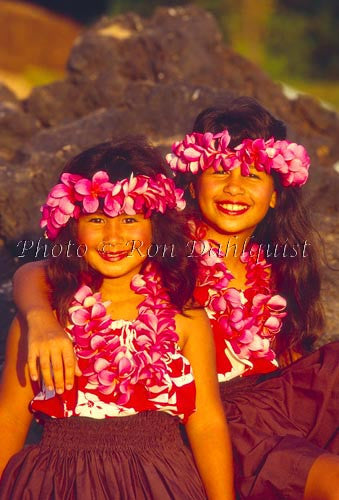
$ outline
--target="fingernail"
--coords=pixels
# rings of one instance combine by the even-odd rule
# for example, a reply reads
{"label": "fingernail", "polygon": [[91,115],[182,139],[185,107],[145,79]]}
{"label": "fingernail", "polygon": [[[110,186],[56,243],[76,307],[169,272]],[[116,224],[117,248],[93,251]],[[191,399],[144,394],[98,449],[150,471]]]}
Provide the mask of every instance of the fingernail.
{"label": "fingernail", "polygon": [[67,384],[66,387],[67,390],[71,390],[73,386],[72,384]]}
{"label": "fingernail", "polygon": [[48,388],[48,390],[51,390],[49,391],[53,390],[53,386],[51,385],[49,385]]}
{"label": "fingernail", "polygon": [[38,379],[39,378],[35,375],[34,375],[32,376],[31,377],[32,381],[37,381]]}
{"label": "fingernail", "polygon": [[59,394],[63,393],[63,388],[58,388],[57,387],[56,392]]}

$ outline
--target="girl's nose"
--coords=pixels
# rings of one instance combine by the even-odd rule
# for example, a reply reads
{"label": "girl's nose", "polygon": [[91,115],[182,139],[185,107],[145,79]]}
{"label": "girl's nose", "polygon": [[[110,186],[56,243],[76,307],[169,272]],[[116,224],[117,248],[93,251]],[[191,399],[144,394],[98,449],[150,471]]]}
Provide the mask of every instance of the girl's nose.
{"label": "girl's nose", "polygon": [[103,234],[105,243],[112,245],[120,245],[125,242],[124,241],[123,235],[121,233],[121,226],[119,223],[118,218],[112,218],[106,220],[105,228]]}
{"label": "girl's nose", "polygon": [[227,176],[225,176],[225,181],[223,191],[232,195],[243,194],[244,192],[244,185],[243,183],[244,179],[241,173],[241,171],[240,167],[238,167],[233,170],[229,171],[229,172]]}

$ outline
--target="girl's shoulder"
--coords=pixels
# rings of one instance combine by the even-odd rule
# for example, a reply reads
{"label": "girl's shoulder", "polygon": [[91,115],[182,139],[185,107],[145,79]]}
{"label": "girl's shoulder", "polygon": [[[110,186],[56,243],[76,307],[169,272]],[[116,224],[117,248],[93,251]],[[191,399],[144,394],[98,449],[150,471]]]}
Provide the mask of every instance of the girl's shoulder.
{"label": "girl's shoulder", "polygon": [[204,308],[200,307],[188,307],[181,313],[176,314],[175,318],[176,326],[176,330],[179,337],[178,344],[181,349],[183,349],[189,338],[194,336],[198,337],[199,332],[203,331],[210,330],[210,325],[209,320]]}

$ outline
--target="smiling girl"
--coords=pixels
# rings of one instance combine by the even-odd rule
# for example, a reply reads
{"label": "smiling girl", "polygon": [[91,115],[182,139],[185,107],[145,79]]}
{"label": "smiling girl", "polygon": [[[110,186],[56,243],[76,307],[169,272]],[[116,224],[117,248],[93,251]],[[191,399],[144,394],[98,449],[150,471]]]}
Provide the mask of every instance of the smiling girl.
{"label": "smiling girl", "polygon": [[[182,193],[167,176],[158,152],[134,139],[119,144],[105,143],[89,149],[68,162],[57,185],[53,187],[42,210],[42,224],[49,238],[59,243],[71,240],[86,247],[84,258],[62,256],[47,263],[46,270],[55,314],[64,326],[72,341],[81,372],[72,388],[59,395],[53,388],[30,383],[27,362],[27,327],[19,315],[14,321],[9,334],[5,363],[0,389],[2,442],[0,466],[3,473],[0,488],[0,498],[15,500],[26,498],[63,499],[67,498],[96,499],[204,499],[233,499],[232,460],[226,422],[219,396],[215,368],[215,351],[207,317],[202,309],[188,309],[187,305],[193,290],[195,279],[195,264],[185,258],[186,237],[178,212],[184,208]],[[176,257],[150,259],[137,252],[128,252],[130,242],[138,240],[146,244],[176,242]],[[21,449],[33,414],[45,426],[41,443]],[[182,442],[177,419],[185,424],[200,479],[190,451]]]}
{"label": "smiling girl", "polygon": [[320,287],[317,251],[308,214],[302,202],[301,187],[307,181],[310,162],[306,150],[300,145],[286,141],[286,127],[253,99],[243,97],[230,102],[228,106],[206,109],[197,117],[191,134],[174,144],[168,162],[177,175],[178,184],[185,188],[191,216],[191,232],[196,241],[204,238],[208,241],[209,252],[198,257],[200,267],[195,297],[208,313],[213,330],[217,354],[217,368],[222,398],[227,415],[234,450],[236,487],[241,498],[260,499],[321,500],[338,498],[339,480],[338,402],[339,398],[339,342],[330,344],[283,369],[278,370],[277,355],[299,357],[309,351],[317,335],[323,329],[323,315],[319,299]]}

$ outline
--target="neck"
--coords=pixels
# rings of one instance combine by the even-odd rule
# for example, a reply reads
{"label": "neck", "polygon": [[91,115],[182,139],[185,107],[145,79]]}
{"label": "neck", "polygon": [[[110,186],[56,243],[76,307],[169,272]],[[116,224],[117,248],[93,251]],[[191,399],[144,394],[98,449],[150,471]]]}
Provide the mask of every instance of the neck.
{"label": "neck", "polygon": [[251,237],[253,231],[247,233],[231,234],[220,233],[212,228],[209,227],[206,235],[207,239],[213,240],[219,245],[220,251],[225,254],[224,261],[228,269],[235,278],[230,282],[230,286],[242,289],[245,289],[246,275],[246,267],[243,262],[241,262],[240,258],[247,249],[248,251],[248,245],[254,240]]}
{"label": "neck", "polygon": [[220,250],[225,254],[225,261],[230,263],[234,261],[240,262],[240,258],[245,251],[248,250],[248,245],[253,242],[252,231],[235,234],[220,233],[209,226],[207,232],[206,238],[214,241],[220,246]]}
{"label": "neck", "polygon": [[117,278],[104,278],[100,290],[103,300],[108,300],[112,302],[119,302],[129,300],[136,295],[130,286],[131,282],[130,276],[124,276]]}

